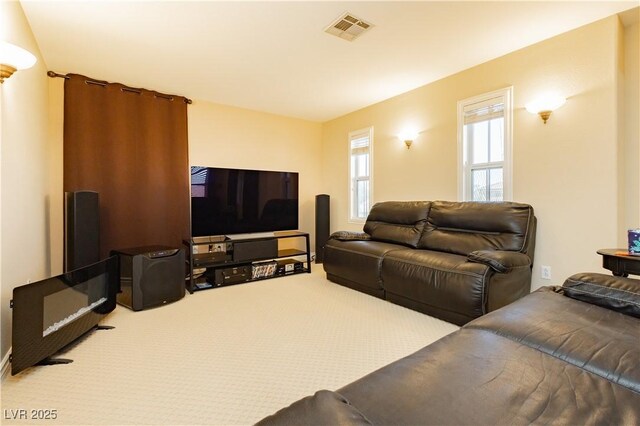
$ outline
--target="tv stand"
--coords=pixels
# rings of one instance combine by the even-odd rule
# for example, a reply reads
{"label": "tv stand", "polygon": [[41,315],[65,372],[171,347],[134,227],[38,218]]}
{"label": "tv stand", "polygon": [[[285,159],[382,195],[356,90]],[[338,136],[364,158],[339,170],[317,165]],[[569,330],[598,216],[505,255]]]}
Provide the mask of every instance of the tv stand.
{"label": "tv stand", "polygon": [[[200,290],[241,283],[280,277],[300,273],[311,273],[311,259],[309,234],[301,231],[283,231],[266,234],[250,235],[237,235],[220,238],[222,236],[204,237],[194,237],[183,242],[188,248],[189,275],[186,281],[186,289],[191,293]],[[279,249],[279,242],[288,239],[297,239],[304,243],[304,249],[290,248]],[[296,261],[291,258],[305,257],[305,261]],[[194,269],[202,272],[194,274]]]}

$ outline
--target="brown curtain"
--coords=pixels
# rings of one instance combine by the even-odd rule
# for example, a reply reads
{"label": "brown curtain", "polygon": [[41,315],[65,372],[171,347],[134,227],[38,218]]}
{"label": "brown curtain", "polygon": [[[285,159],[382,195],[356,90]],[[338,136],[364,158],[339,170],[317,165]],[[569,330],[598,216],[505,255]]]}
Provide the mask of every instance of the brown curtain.
{"label": "brown curtain", "polygon": [[100,207],[100,252],[102,258],[107,257],[110,250],[153,245],[165,245],[177,248],[182,247],[182,240],[189,237],[189,191],[187,129],[187,106],[185,98],[141,89],[132,89],[120,84],[101,82],[79,75],[69,75],[65,83],[64,102],[64,191],[91,190],[99,193]]}

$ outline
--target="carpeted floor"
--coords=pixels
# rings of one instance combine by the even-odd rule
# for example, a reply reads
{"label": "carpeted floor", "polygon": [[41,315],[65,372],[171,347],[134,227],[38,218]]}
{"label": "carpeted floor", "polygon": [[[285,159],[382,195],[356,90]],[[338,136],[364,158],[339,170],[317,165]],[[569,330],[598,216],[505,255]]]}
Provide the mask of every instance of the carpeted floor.
{"label": "carpeted floor", "polygon": [[[196,292],[173,304],[146,311],[134,312],[120,306],[102,322],[117,327],[113,330],[93,331],[63,355],[74,360],[72,364],[31,368],[2,382],[2,424],[123,424],[218,425],[251,424],[298,399],[321,389],[337,389],[456,330],[456,326],[331,283],[325,279],[321,266],[315,266],[313,273]],[[46,421],[31,418],[32,410],[55,410],[57,419]],[[26,410],[27,419],[10,420],[21,409]]]}

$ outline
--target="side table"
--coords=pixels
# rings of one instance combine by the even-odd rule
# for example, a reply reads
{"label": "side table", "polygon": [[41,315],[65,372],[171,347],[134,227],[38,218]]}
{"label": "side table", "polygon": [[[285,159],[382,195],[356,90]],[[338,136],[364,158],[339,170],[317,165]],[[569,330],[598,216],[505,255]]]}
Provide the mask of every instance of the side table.
{"label": "side table", "polygon": [[614,276],[628,277],[629,274],[636,275],[640,275],[640,256],[629,255],[627,249],[601,249],[596,252],[603,256],[603,268],[610,270]]}

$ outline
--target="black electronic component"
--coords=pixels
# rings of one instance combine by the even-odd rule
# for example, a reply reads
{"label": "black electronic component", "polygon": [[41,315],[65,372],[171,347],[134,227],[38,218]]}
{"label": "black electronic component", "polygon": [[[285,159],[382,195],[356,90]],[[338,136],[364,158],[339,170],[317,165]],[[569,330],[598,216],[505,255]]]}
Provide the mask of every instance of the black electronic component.
{"label": "black electronic component", "polygon": [[179,300],[185,296],[185,259],[184,250],[162,246],[148,246],[135,248],[112,251],[112,255],[117,255],[119,259],[120,281],[120,291],[117,297],[118,303],[136,311],[158,306]]}
{"label": "black electronic component", "polygon": [[99,201],[98,193],[93,191],[76,191],[74,192],[65,192],[64,217],[64,263],[63,268],[65,272],[70,271],[93,264],[100,261],[100,251]]}
{"label": "black electronic component", "polygon": [[322,263],[324,256],[324,248],[329,238],[330,232],[330,196],[326,194],[316,195],[315,236],[316,258],[316,263]]}

